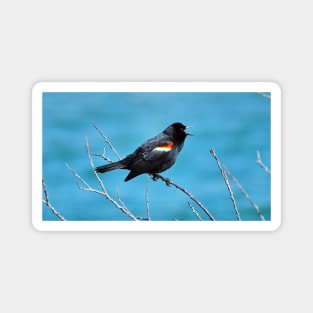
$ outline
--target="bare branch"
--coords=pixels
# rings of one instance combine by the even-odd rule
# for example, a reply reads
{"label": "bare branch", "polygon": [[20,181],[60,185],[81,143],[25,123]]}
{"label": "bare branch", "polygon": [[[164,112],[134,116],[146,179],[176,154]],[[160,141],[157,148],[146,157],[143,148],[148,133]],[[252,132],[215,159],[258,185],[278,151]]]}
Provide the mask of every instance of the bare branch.
{"label": "bare branch", "polygon": [[150,220],[150,210],[149,195],[149,175],[146,175],[146,185],[145,200],[147,211],[147,219]]}
{"label": "bare branch", "polygon": [[237,208],[236,202],[230,185],[226,174],[225,170],[223,170],[221,166],[217,156],[213,148],[212,149],[211,147],[210,152],[215,159],[223,177],[226,185],[228,189],[230,196],[231,199],[233,204],[237,219],[239,221],[241,220],[239,212]]}
{"label": "bare branch", "polygon": [[61,221],[65,221],[65,218],[54,208],[50,202],[48,197],[48,193],[46,185],[44,179],[42,179],[42,183],[43,189],[45,196],[45,200],[42,200],[42,204],[43,203],[51,210],[53,214],[57,216]]}
{"label": "bare branch", "polygon": [[104,150],[102,154],[92,153],[90,153],[90,155],[100,157],[102,158],[106,161],[110,163],[111,163],[115,162],[106,156],[106,151],[104,147]]}
{"label": "bare branch", "polygon": [[263,168],[266,173],[271,174],[271,172],[268,168],[268,167],[264,165],[262,161],[260,155],[260,153],[257,149],[256,153],[257,155],[257,161],[256,159],[257,164],[258,164]]}
{"label": "bare branch", "polygon": [[271,99],[271,96],[267,94],[264,92],[258,92],[258,94],[259,94],[265,98]]}
{"label": "bare branch", "polygon": [[228,169],[225,168],[225,170],[228,176],[232,179],[243,194],[250,203],[255,209],[257,213],[262,221],[265,221],[265,219],[260,210],[258,205],[253,201],[249,195],[245,190],[241,184],[239,182],[231,173]]}
{"label": "bare branch", "polygon": [[129,211],[125,205],[121,200],[119,194],[118,195],[119,199],[117,200],[121,203],[119,203],[111,197],[104,186],[102,181],[96,171],[93,163],[89,149],[88,142],[86,138],[86,140],[85,147],[87,152],[90,163],[91,166],[96,177],[101,188],[101,190],[98,190],[93,188],[82,178],[78,175],[78,173],[67,164],[66,165],[68,168],[72,173],[85,187],[83,187],[77,183],[79,189],[82,190],[92,192],[99,194],[103,196],[113,204],[113,205],[124,213],[132,219],[137,221],[137,218]]}
{"label": "bare branch", "polygon": [[118,153],[117,150],[116,150],[108,139],[97,126],[93,123],[93,125],[95,128],[103,138],[113,152],[120,161],[121,159],[121,158]]}
{"label": "bare branch", "polygon": [[192,211],[196,216],[198,219],[198,220],[202,221],[203,220],[196,210],[195,209],[191,204],[189,201],[188,204]]}
{"label": "bare branch", "polygon": [[125,204],[121,198],[119,191],[118,186],[116,187],[117,193],[118,201],[125,209],[126,207],[126,205]]}
{"label": "bare branch", "polygon": [[192,200],[207,214],[211,221],[213,221],[215,220],[211,213],[205,208],[203,204],[192,195],[184,188],[171,181],[170,179],[166,178],[165,178],[159,174],[154,174],[152,175],[154,180],[159,178],[160,179],[165,182],[167,186],[169,186],[171,185],[182,191],[184,193]]}

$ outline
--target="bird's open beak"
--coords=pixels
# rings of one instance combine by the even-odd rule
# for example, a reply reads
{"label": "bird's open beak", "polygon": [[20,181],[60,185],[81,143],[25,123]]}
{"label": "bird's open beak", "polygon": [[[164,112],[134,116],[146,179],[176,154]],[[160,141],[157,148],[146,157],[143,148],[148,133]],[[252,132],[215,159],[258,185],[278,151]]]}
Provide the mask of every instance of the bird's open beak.
{"label": "bird's open beak", "polygon": [[[186,132],[184,132],[188,135],[194,136],[193,135],[193,134]],[[186,129],[194,127],[192,126],[186,126]]]}

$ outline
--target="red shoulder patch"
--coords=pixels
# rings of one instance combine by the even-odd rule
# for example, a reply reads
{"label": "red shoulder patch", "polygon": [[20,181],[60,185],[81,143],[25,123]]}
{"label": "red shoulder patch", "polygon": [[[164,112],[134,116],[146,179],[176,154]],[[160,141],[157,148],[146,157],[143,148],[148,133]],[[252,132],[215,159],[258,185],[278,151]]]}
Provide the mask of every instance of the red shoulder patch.
{"label": "red shoulder patch", "polygon": [[170,142],[169,144],[165,145],[159,146],[153,149],[155,151],[170,151],[172,148],[174,144],[174,142]]}

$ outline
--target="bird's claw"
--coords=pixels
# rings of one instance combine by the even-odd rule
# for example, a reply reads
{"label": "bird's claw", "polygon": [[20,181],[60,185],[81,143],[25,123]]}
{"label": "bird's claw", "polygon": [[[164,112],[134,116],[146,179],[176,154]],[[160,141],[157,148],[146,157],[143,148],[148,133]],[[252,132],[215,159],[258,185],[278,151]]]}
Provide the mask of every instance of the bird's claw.
{"label": "bird's claw", "polygon": [[165,178],[165,180],[164,180],[166,184],[166,185],[170,187],[171,182],[169,178]]}
{"label": "bird's claw", "polygon": [[165,178],[161,176],[158,174],[151,174],[153,181],[157,181],[156,180],[160,179],[166,183],[166,185],[170,187],[171,186],[171,182],[169,178]]}
{"label": "bird's claw", "polygon": [[156,181],[160,178],[156,175],[158,174],[151,174],[153,181]]}

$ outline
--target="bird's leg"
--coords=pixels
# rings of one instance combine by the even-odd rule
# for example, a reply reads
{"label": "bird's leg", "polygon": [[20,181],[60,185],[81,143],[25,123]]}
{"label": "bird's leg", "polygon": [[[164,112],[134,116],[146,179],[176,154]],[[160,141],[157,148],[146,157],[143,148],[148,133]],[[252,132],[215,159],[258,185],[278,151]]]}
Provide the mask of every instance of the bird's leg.
{"label": "bird's leg", "polygon": [[160,177],[159,178],[158,174],[150,174],[152,177],[153,181],[157,181]]}
{"label": "bird's leg", "polygon": [[170,186],[171,184],[171,182],[169,178],[165,178],[159,174],[155,173],[154,174],[150,174],[152,175],[152,179],[155,181],[158,179],[160,179],[165,182],[167,186]]}
{"label": "bird's leg", "polygon": [[169,178],[164,178],[164,183],[165,181],[166,185],[170,187],[171,186],[171,182]]}

